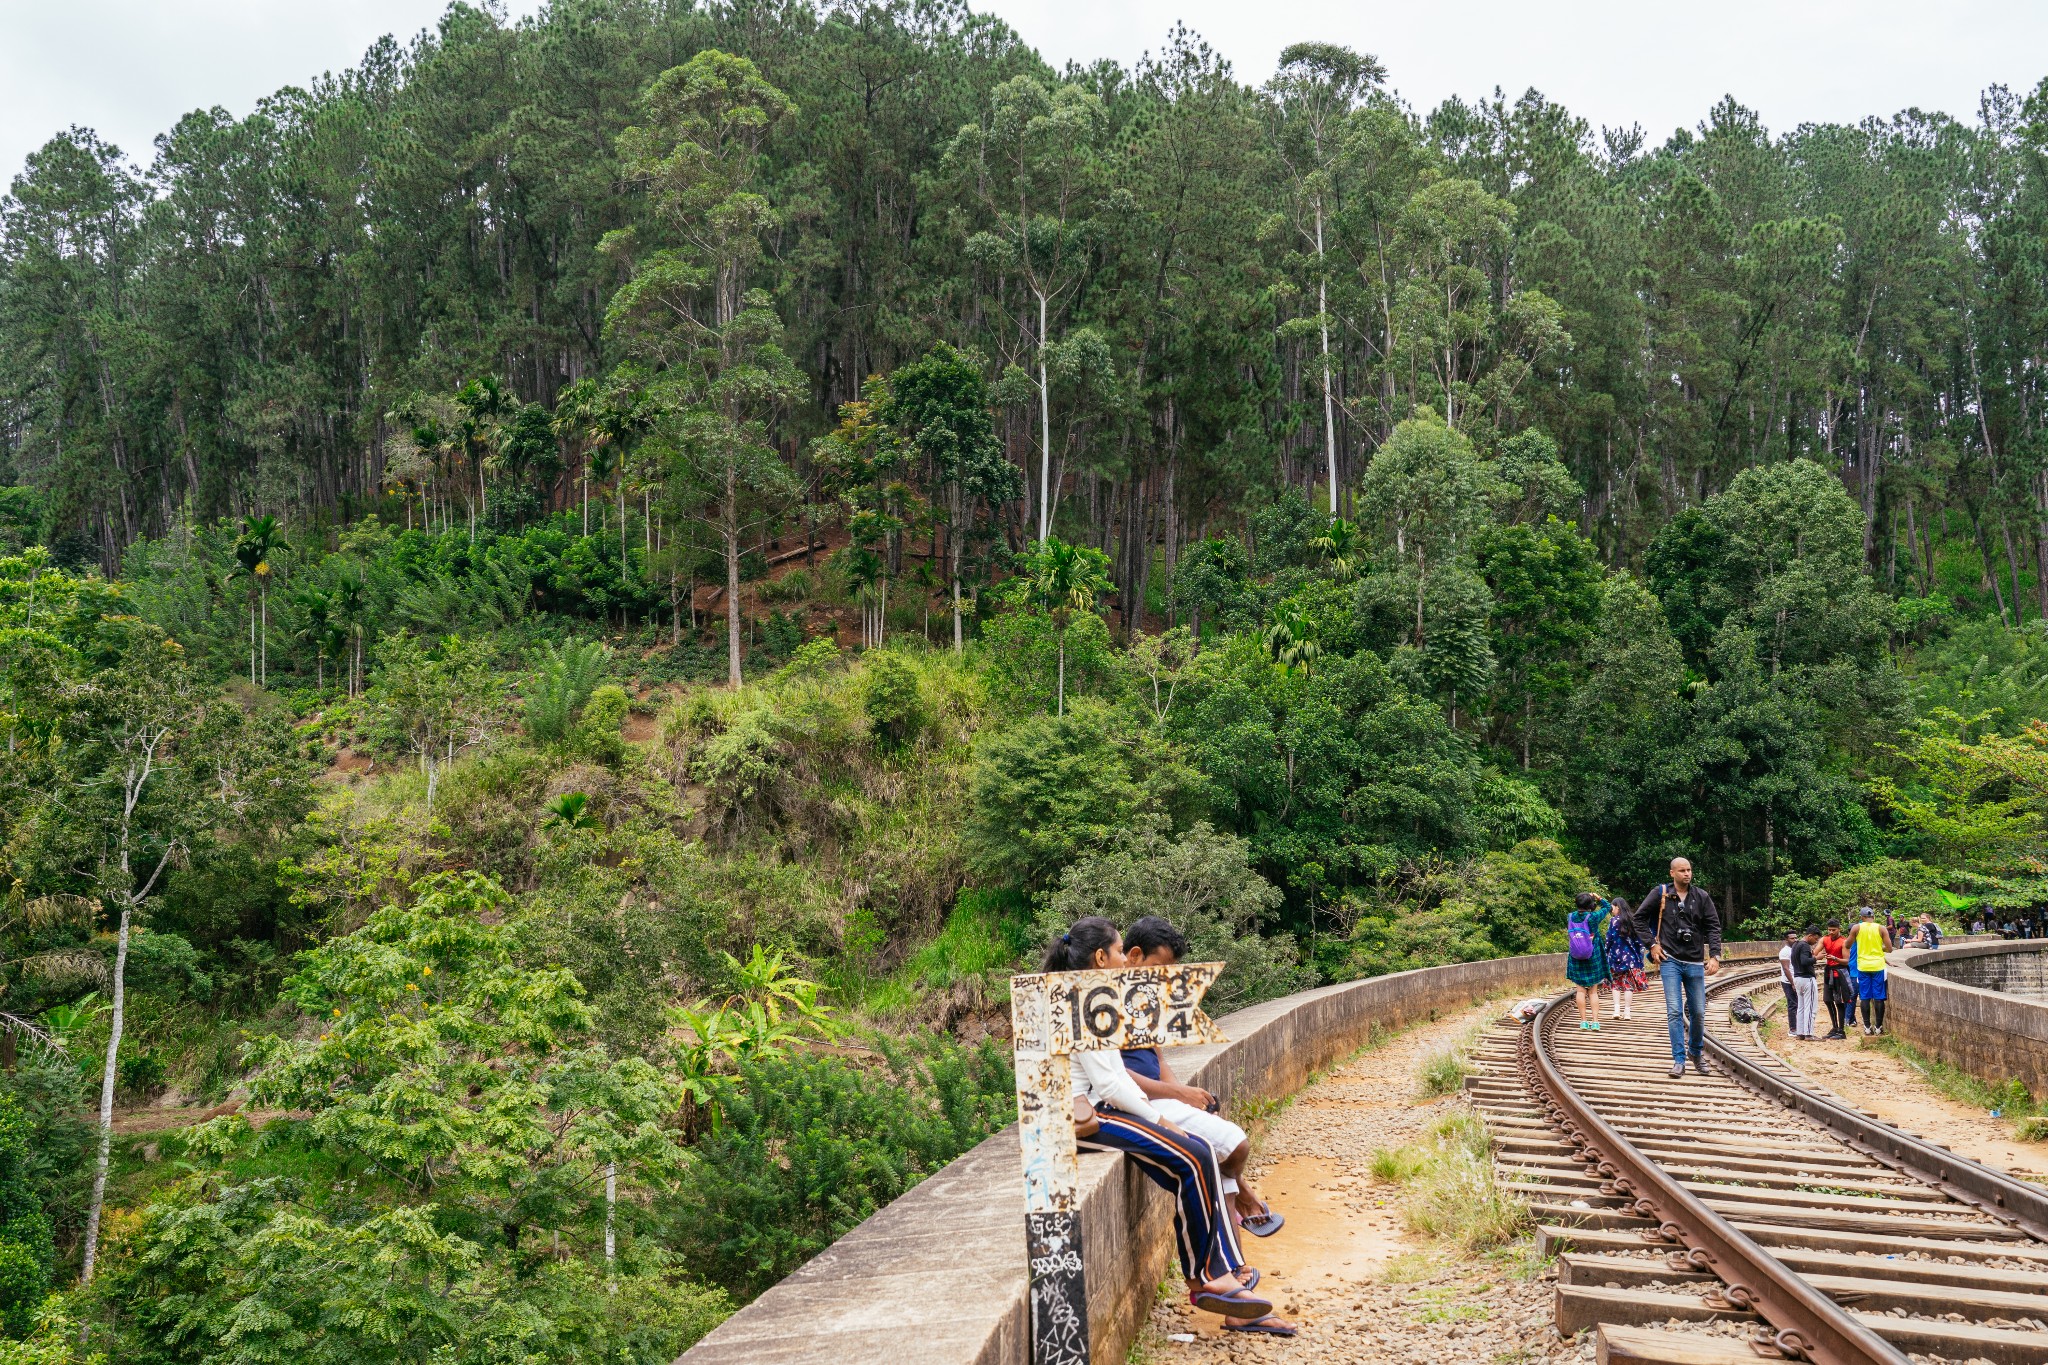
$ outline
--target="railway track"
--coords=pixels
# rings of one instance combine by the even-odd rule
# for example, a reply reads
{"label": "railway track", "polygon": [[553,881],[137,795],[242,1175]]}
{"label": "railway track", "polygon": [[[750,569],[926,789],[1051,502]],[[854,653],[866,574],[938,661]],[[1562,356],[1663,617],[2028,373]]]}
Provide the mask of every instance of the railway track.
{"label": "railway track", "polygon": [[1777,963],[1731,962],[1709,985],[1709,1072],[1671,1080],[1662,996],[1656,987],[1637,1000],[1634,1022],[1602,1019],[1599,1032],[1580,1030],[1568,994],[1526,1023],[1497,1025],[1481,1042],[1467,1089],[1493,1134],[1497,1174],[1506,1187],[1530,1201],[1544,1252],[1557,1252],[1556,1328],[1565,1335],[1596,1330],[1600,1362],[1735,1365],[1764,1357],[1849,1365],[1908,1361],[2048,1365],[2048,1193],[1856,1112],[1770,1054],[1726,1010],[1737,994],[1777,995]]}

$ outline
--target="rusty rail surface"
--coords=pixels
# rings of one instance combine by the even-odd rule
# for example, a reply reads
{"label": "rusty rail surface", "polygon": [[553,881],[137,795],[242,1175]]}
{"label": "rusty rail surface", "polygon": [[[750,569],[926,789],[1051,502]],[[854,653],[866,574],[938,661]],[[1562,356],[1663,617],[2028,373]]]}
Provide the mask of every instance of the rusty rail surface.
{"label": "rusty rail surface", "polygon": [[1529,1094],[1538,1098],[1569,1143],[1606,1178],[1615,1194],[1634,1198],[1634,1212],[1657,1223],[1645,1240],[1673,1244],[1672,1269],[1705,1271],[1721,1278],[1724,1305],[1755,1312],[1766,1322],[1753,1346],[1761,1356],[1813,1361],[1817,1365],[1911,1365],[1908,1358],[1711,1209],[1640,1151],[1580,1096],[1550,1054],[1550,1031],[1574,997],[1560,996],[1524,1025],[1518,1040],[1517,1061]]}

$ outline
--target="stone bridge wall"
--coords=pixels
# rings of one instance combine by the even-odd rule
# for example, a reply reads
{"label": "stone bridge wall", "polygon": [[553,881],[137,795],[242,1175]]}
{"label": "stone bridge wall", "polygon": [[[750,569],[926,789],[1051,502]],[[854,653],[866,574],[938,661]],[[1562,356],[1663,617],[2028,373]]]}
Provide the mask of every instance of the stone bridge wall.
{"label": "stone bridge wall", "polygon": [[[877,1213],[716,1329],[683,1356],[677,1365],[782,1365],[786,1362],[824,1362],[828,1365],[1027,1365],[1022,1176],[1017,1132],[1013,1125],[994,1135]],[[1564,988],[1562,953],[1428,968],[1311,990],[1239,1011],[1218,1020],[1228,1044],[1174,1049],[1175,1071],[1231,1103],[1288,1096],[1375,1036],[1501,995],[1547,994]],[[1091,1332],[1096,1360],[1121,1362],[1146,1316],[1170,1258],[1171,1203],[1116,1153],[1083,1153],[1079,1162],[1082,1239],[1088,1266]],[[1728,956],[1775,954],[1777,944],[1730,944]]]}
{"label": "stone bridge wall", "polygon": [[1995,951],[1985,951],[1944,960],[1945,954],[1934,953],[1917,968],[1928,975],[1960,985],[2048,1002],[2048,955],[2044,955],[2048,942],[2031,940],[1995,943]]}
{"label": "stone bridge wall", "polygon": [[1915,1047],[1995,1085],[2018,1078],[2036,1095],[2048,1094],[2048,985],[2044,985],[2044,969],[2048,969],[2048,940],[1974,942],[1930,950],[1897,950],[1888,957],[1888,1029]]}

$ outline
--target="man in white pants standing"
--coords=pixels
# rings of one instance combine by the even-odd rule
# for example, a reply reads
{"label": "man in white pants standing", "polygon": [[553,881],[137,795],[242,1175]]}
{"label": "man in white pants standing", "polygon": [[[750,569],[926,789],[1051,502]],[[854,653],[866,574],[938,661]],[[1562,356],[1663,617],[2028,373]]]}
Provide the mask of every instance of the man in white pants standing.
{"label": "man in white pants standing", "polygon": [[1790,1021],[1790,1030],[1795,1038],[1807,1041],[1813,1041],[1818,994],[1816,947],[1821,937],[1817,928],[1807,928],[1801,940],[1792,946],[1790,967],[1796,1002],[1795,1018]]}

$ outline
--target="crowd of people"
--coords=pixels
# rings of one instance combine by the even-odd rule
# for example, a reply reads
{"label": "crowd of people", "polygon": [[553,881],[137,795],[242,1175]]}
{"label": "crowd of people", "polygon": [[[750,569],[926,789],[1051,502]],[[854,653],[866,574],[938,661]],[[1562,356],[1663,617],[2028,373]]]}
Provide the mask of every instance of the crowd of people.
{"label": "crowd of people", "polygon": [[2048,907],[2036,905],[2021,911],[1980,911],[1974,918],[1970,927],[1973,934],[1996,933],[2009,940],[2026,940],[2048,938]]}
{"label": "crowd of people", "polygon": [[[1647,988],[1646,968],[1657,970],[1663,987],[1672,1060],[1671,1077],[1682,1078],[1688,1065],[1699,1069],[1705,1024],[1704,982],[1720,970],[1722,940],[1719,914],[1709,893],[1694,884],[1691,862],[1679,857],[1670,864],[1671,879],[1634,904],[1625,897],[1580,893],[1566,923],[1568,980],[1574,988],[1581,1030],[1600,1030],[1600,990],[1609,991],[1612,1020],[1633,1019],[1633,997]],[[1868,1037],[1884,1033],[1887,996],[1886,954],[1898,947],[1940,947],[1940,928],[1931,915],[1907,919],[1862,906],[1846,931],[1839,920],[1787,933],[1778,957],[1789,1034],[1804,1041],[1844,1040],[1854,1024]],[[1828,1035],[1816,1034],[1822,1007],[1831,1021]]]}

